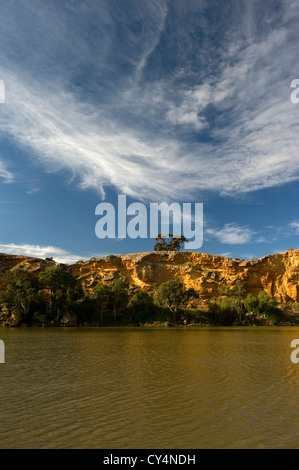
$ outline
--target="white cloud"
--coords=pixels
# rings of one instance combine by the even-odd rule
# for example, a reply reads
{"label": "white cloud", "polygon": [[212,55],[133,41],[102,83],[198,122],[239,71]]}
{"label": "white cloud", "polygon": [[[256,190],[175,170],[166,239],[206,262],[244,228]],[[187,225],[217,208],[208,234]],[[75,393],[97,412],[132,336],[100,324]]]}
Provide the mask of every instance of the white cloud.
{"label": "white cloud", "polygon": [[103,185],[113,184],[117,189],[129,195],[144,197],[149,194],[149,189],[160,195],[167,193],[176,195],[175,181],[173,187],[168,183],[177,179],[178,171],[172,169],[171,159],[178,153],[177,143],[158,139],[153,140],[151,144],[146,143],[131,130],[125,130],[120,127],[116,129],[104,120],[99,122],[94,117],[99,118],[94,107],[81,105],[75,101],[71,94],[61,92],[54,95],[48,90],[42,90],[36,82],[35,91],[30,85],[26,86],[11,76],[7,75],[6,80],[9,84],[6,108],[0,119],[2,129],[11,135],[21,146],[34,152],[34,158],[45,166],[48,171],[57,171],[66,167],[74,175],[78,176],[81,188],[93,188],[101,192]]}
{"label": "white cloud", "polygon": [[60,263],[70,264],[74,263],[80,259],[88,259],[87,257],[83,257],[78,255],[72,254],[67,251],[57,247],[49,246],[43,246],[27,244],[18,244],[10,243],[8,244],[0,243],[0,252],[2,253],[18,255],[40,258],[52,257],[56,261]]}
{"label": "white cloud", "polygon": [[218,230],[216,229],[206,229],[206,233],[214,238],[216,238],[220,243],[233,245],[238,244],[245,244],[251,242],[252,238],[255,233],[253,230],[248,227],[244,226],[239,226],[234,223],[227,223],[223,228]]}
{"label": "white cloud", "polygon": [[4,162],[0,161],[0,177],[4,179],[4,182],[9,183],[13,181],[13,174],[8,170],[7,169],[6,165]]}
{"label": "white cloud", "polygon": [[291,229],[294,229],[296,234],[299,235],[299,222],[295,222],[295,221],[291,223],[290,222],[289,227],[291,227]]}
{"label": "white cloud", "polygon": [[200,131],[205,128],[208,124],[204,116],[200,116],[200,114],[212,100],[213,91],[209,84],[205,84],[203,85],[197,86],[184,92],[181,97],[181,102],[179,106],[170,105],[170,108],[166,115],[168,120],[174,124],[179,125],[191,125],[196,131]]}
{"label": "white cloud", "polygon": [[[80,11],[84,18],[97,18],[103,39],[100,48],[88,43],[82,25],[76,16],[80,34],[74,34],[75,28],[69,22],[64,10],[50,11],[38,9],[40,24],[48,32],[51,24],[55,24],[52,41],[38,41],[29,67],[11,62],[9,48],[1,62],[3,78],[6,86],[6,102],[1,109],[0,120],[2,134],[12,139],[48,171],[68,170],[82,189],[93,188],[105,195],[105,187],[111,185],[117,190],[139,199],[172,199],[191,198],[202,189],[223,194],[236,195],[299,180],[299,140],[298,117],[299,107],[290,102],[290,84],[296,69],[297,46],[292,35],[298,26],[288,23],[299,18],[299,13],[292,2],[292,18],[289,13],[290,2],[283,2],[284,14],[279,24],[269,29],[262,28],[259,35],[253,6],[241,14],[236,10],[236,17],[223,20],[224,39],[220,49],[215,51],[209,42],[200,45],[198,54],[205,58],[203,72],[200,68],[192,73],[192,84],[185,80],[190,75],[188,67],[179,69],[169,75],[142,82],[142,77],[150,58],[158,47],[167,19],[167,2],[142,3],[135,1],[131,12],[124,13],[120,20],[126,32],[123,43],[116,41],[117,13],[109,8],[105,2],[98,7],[89,2]],[[123,81],[110,96],[95,104],[87,95],[74,92],[70,84],[72,76],[84,69],[85,63],[94,64],[95,84],[98,79],[110,81],[101,75],[102,70],[114,77],[122,75],[124,62],[132,72],[124,75]],[[24,39],[24,44],[31,44],[30,28],[23,34],[6,12],[1,23],[6,34],[3,52],[11,40]],[[67,64],[62,75],[54,59],[56,48],[62,47]],[[181,52],[190,39],[186,24],[178,26]],[[179,15],[197,11],[195,3],[187,8],[175,2],[176,21],[180,24]],[[40,75],[40,64],[47,70],[57,71],[57,77],[46,79]],[[200,26],[208,39],[208,23],[198,18]],[[13,176],[0,166],[0,174],[8,180]],[[185,136],[186,129],[196,133],[196,140]],[[267,14],[267,24],[271,25],[278,18]],[[26,22],[35,12],[34,6],[27,11]],[[138,36],[130,27],[132,20],[137,29],[141,25]],[[121,49],[117,56],[116,43]],[[148,13],[150,21],[143,22]],[[42,29],[31,34],[41,34]]]}

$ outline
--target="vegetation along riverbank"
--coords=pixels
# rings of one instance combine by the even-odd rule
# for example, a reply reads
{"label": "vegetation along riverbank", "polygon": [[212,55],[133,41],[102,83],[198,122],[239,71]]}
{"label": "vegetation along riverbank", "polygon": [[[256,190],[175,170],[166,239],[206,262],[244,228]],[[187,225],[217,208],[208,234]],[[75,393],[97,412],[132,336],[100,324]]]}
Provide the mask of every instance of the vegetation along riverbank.
{"label": "vegetation along riverbank", "polygon": [[161,251],[123,255],[110,255],[104,258],[93,258],[87,261],[79,261],[72,265],[58,264],[52,258],[41,259],[14,255],[0,254],[0,326],[81,326],[200,325],[224,326],[239,325],[299,325],[299,250],[289,250],[282,253],[251,260],[241,260],[195,252]]}

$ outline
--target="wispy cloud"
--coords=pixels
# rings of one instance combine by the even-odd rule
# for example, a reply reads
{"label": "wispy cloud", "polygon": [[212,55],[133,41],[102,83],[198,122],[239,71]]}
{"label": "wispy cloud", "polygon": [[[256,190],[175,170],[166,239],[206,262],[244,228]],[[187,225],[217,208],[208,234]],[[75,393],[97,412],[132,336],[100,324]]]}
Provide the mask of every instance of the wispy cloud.
{"label": "wispy cloud", "polygon": [[293,231],[295,231],[296,234],[299,235],[299,222],[293,221],[295,222],[290,223],[289,226]]}
{"label": "wispy cloud", "polygon": [[220,243],[225,244],[233,245],[242,244],[246,244],[252,241],[252,238],[255,233],[251,228],[244,226],[239,226],[234,223],[227,223],[223,228],[218,230],[210,228],[206,230],[206,233],[214,238],[216,238]]}
{"label": "wispy cloud", "polygon": [[295,235],[299,235],[299,223],[298,221],[294,221],[292,222],[283,224],[275,225],[268,226],[264,228],[264,239],[263,241],[271,243],[272,242],[276,242],[280,240],[283,240],[287,238],[292,237]]}
{"label": "wispy cloud", "polygon": [[9,183],[13,181],[14,177],[12,172],[8,170],[6,165],[4,162],[0,161],[0,178],[3,178],[4,180],[4,182]]}
{"label": "wispy cloud", "polygon": [[226,252],[222,253],[218,256],[221,256],[229,258],[233,255],[232,254],[231,252]]}
{"label": "wispy cloud", "polygon": [[[183,7],[180,2],[133,2],[130,11],[120,5],[115,12],[106,1],[96,5],[89,1],[79,6],[55,4],[55,9],[35,1],[22,8],[22,15],[12,15],[6,8],[1,20],[4,41],[1,56],[1,74],[6,86],[6,102],[1,109],[0,122],[3,135],[9,136],[37,162],[50,172],[66,169],[79,187],[97,189],[104,197],[106,185],[139,199],[195,197],[201,190],[236,195],[299,180],[299,140],[298,117],[299,107],[290,102],[290,83],[296,74],[297,44],[295,40],[299,13],[296,3],[284,0],[279,9],[254,6],[234,9],[233,2],[227,2],[227,8],[219,7],[223,16],[218,39],[209,34],[209,22],[202,12],[206,2],[193,2]],[[199,28],[198,51],[194,51],[190,38]],[[0,165],[0,174],[8,180],[13,176]],[[176,43],[171,45],[170,58],[167,48],[173,36],[176,27]],[[228,227],[222,237],[232,240]],[[238,244],[245,235],[235,235]],[[21,52],[15,47],[21,38]],[[95,41],[86,31],[94,31]],[[187,27],[184,19],[187,14],[190,20]],[[20,38],[20,24],[25,25]],[[193,55],[192,67],[187,59]],[[184,53],[186,62],[180,64]]]}

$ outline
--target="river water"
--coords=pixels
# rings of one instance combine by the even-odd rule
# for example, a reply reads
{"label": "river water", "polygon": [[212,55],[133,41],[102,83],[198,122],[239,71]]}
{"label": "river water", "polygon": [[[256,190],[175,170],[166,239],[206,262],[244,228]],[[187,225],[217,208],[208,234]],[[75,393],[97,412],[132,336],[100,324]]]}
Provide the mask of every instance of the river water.
{"label": "river water", "polygon": [[64,328],[0,329],[0,338],[5,342],[5,363],[0,365],[1,401],[0,410],[0,448],[15,449],[30,448],[37,449],[48,448],[149,449],[278,448],[299,448],[299,365],[290,361],[290,342],[299,336],[299,327],[233,327],[229,328],[160,328]]}

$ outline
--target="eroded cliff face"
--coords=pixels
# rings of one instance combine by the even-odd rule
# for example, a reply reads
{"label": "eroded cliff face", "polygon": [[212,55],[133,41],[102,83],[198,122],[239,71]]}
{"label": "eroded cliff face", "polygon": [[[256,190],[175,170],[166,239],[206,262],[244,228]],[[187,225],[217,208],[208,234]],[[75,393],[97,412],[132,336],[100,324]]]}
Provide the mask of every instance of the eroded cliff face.
{"label": "eroded cliff face", "polygon": [[9,270],[13,269],[18,266],[23,266],[32,272],[36,272],[37,274],[41,271],[45,269],[50,266],[57,266],[57,264],[54,260],[50,258],[42,259],[31,257],[17,255],[3,254],[0,253],[0,281]]}
{"label": "eroded cliff face", "polygon": [[194,252],[154,252],[124,255],[90,260],[70,267],[72,274],[79,278],[86,289],[92,290],[98,282],[108,282],[117,277],[121,277],[127,281],[148,291],[154,291],[156,286],[171,279],[178,277],[184,284],[188,288],[192,287],[198,291],[201,302],[205,302],[213,297],[218,297],[218,285],[232,282],[238,278],[244,280],[246,292],[256,296],[261,290],[265,290],[270,296],[275,298],[279,303],[295,302],[299,301],[299,249],[269,256],[255,260],[240,260]]}
{"label": "eroded cliff face", "polygon": [[[80,262],[66,267],[82,284],[86,291],[91,291],[100,282],[108,283],[119,276],[128,282],[148,291],[153,292],[159,284],[178,277],[187,288],[193,287],[199,294],[199,305],[205,304],[207,300],[218,296],[218,288],[220,284],[230,283],[239,278],[244,280],[246,293],[251,293],[256,296],[261,290],[265,290],[270,296],[275,298],[280,303],[293,303],[299,301],[299,250],[294,250],[254,260],[240,260],[194,252],[154,252],[113,256]],[[10,255],[0,254],[0,278],[8,270],[20,264],[37,273],[49,266],[56,265],[54,261]]]}

